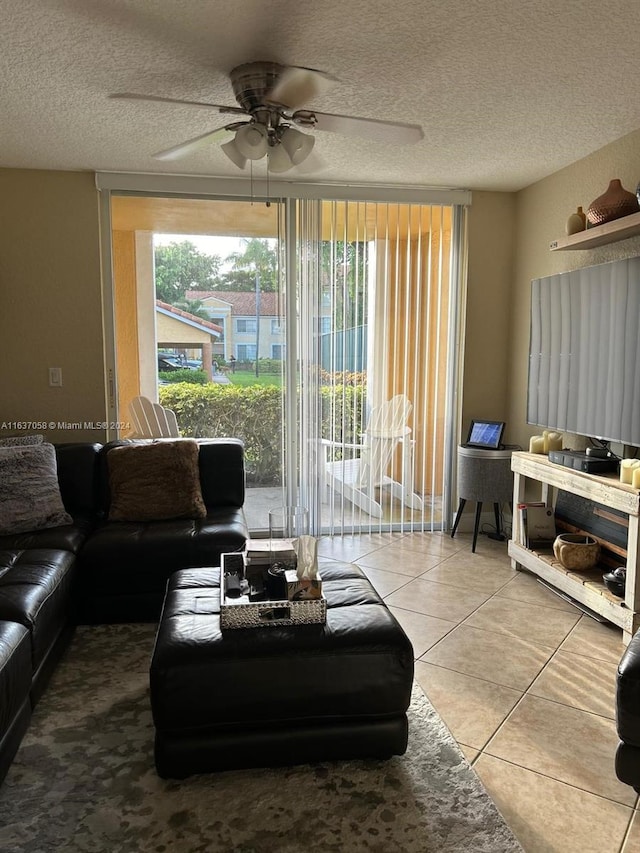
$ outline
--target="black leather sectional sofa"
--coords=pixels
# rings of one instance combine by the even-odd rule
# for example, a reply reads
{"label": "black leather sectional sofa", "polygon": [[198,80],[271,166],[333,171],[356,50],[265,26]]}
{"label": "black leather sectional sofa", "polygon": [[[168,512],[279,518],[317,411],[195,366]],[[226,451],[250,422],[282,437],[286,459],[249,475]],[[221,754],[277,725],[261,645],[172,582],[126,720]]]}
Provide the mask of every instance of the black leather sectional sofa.
{"label": "black leather sectional sofa", "polygon": [[132,442],[113,442],[107,445],[85,443],[57,445],[56,450],[59,486],[65,507],[74,519],[74,524],[31,532],[0,536],[0,781],[4,778],[30,721],[31,713],[77,624],[136,621],[158,621],[169,576],[177,569],[218,565],[220,553],[241,549],[248,535],[243,509],[245,490],[244,450],[241,442],[234,439],[198,440],[200,485],[206,510],[206,518],[141,522],[108,520],[109,496],[107,454],[114,447]]}
{"label": "black leather sectional sofa", "polygon": [[633,787],[640,794],[640,630],[632,638],[622,657],[618,666],[616,686],[616,715],[617,729],[620,740],[616,753],[615,764],[616,774],[621,781]]}

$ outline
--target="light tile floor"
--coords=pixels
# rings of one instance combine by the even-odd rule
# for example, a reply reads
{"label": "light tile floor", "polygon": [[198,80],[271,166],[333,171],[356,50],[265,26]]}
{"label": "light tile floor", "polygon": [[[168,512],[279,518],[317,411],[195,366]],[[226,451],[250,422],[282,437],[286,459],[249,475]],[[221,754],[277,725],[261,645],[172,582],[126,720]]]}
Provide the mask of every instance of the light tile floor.
{"label": "light tile floor", "polygon": [[615,672],[623,647],[620,629],[594,621],[540,585],[532,574],[512,570],[505,544],[480,536],[475,554],[471,553],[471,535],[426,534],[383,534],[320,539],[320,557],[356,562],[369,577],[411,638],[416,658],[416,678],[444,720],[527,853],[640,853],[640,806],[633,790],[616,779],[613,765],[617,738],[615,730]]}

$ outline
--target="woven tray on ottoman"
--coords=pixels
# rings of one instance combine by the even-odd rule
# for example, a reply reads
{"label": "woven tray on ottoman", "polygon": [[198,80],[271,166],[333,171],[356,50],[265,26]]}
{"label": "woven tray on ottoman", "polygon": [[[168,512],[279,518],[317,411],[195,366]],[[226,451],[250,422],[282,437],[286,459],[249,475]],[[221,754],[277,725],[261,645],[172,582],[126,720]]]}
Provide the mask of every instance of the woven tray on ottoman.
{"label": "woven tray on ottoman", "polygon": [[151,664],[151,703],[155,728],[155,761],[159,775],[180,778],[193,774],[235,768],[294,764],[312,761],[369,757],[385,758],[405,752],[407,741],[407,716],[413,677],[413,649],[405,633],[358,566],[327,561],[320,566],[327,607],[326,624],[255,628],[221,632],[219,569],[187,569],[175,573],[170,579]]}

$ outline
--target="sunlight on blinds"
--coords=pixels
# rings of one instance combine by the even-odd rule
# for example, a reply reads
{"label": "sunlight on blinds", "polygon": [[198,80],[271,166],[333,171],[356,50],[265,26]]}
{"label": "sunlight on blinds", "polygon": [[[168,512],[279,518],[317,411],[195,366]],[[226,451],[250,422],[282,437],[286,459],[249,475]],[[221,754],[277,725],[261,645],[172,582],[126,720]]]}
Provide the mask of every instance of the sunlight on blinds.
{"label": "sunlight on blinds", "polygon": [[450,206],[334,201],[298,202],[297,248],[299,307],[299,463],[301,500],[310,508],[316,532],[339,533],[435,530],[442,526],[443,496],[447,494],[445,461],[453,394],[450,381],[453,346],[450,318],[452,299],[452,253],[459,250],[452,239],[454,208]]}

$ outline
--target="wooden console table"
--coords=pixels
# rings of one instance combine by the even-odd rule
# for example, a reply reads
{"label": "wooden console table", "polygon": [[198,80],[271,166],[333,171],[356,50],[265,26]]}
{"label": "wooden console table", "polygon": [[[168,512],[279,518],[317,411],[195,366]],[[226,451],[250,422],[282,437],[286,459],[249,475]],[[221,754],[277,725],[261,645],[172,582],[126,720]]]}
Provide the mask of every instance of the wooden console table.
{"label": "wooden console table", "polygon": [[[524,452],[513,452],[511,465],[514,476],[513,515],[512,539],[508,542],[508,551],[514,568],[524,568],[534,573],[551,585],[621,628],[625,645],[640,626],[640,574],[637,570],[640,536],[640,491],[620,482],[616,474],[600,476],[584,473],[549,462],[546,456]],[[522,541],[517,505],[526,501],[526,489],[528,480],[539,483],[540,500],[553,506],[552,489],[560,489],[622,512],[628,516],[626,593],[624,600],[610,593],[602,581],[603,570],[597,567],[592,572],[574,572],[567,570],[555,559],[554,555],[532,551],[517,543]]]}

